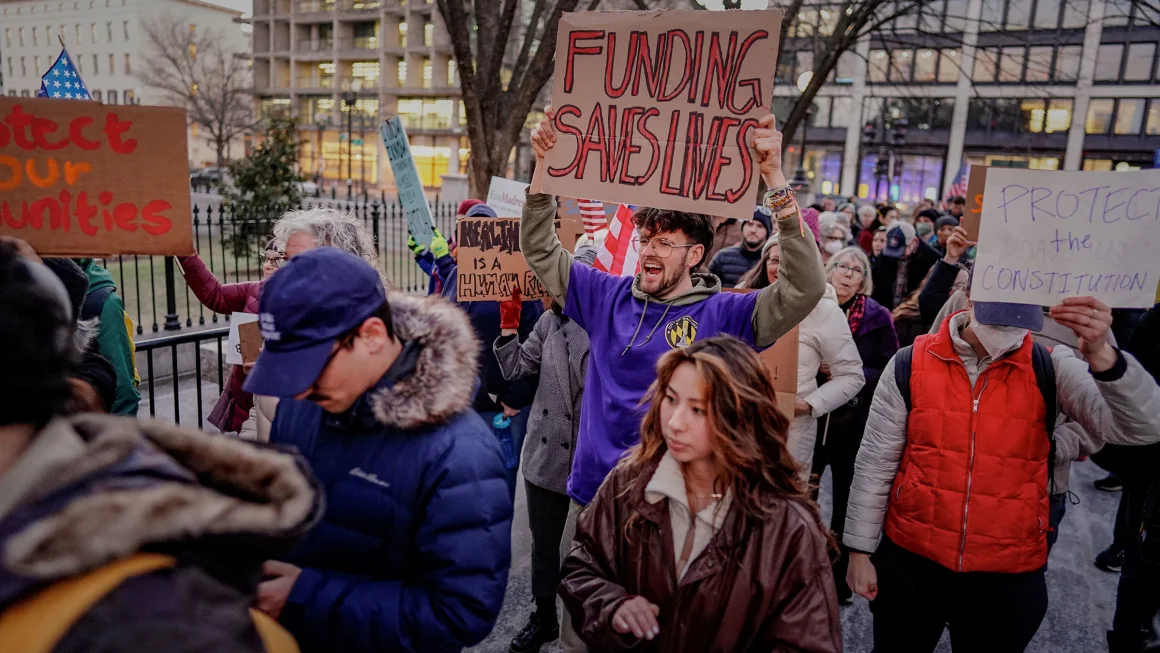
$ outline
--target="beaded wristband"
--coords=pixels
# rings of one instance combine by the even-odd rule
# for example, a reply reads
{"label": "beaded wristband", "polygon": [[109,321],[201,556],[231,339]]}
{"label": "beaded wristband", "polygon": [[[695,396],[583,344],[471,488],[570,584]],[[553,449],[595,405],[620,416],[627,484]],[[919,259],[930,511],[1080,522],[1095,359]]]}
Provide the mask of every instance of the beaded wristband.
{"label": "beaded wristband", "polygon": [[791,204],[794,200],[794,191],[792,187],[786,186],[767,190],[763,199],[763,205],[775,212]]}

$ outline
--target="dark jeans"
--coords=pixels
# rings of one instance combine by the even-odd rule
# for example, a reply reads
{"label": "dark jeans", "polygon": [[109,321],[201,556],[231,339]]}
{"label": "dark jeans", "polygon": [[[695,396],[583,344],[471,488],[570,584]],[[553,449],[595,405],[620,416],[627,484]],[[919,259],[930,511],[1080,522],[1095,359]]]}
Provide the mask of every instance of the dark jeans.
{"label": "dark jeans", "polygon": [[1065,492],[1060,494],[1051,495],[1050,500],[1049,524],[1051,528],[1047,534],[1047,539],[1048,551],[1050,552],[1058,538],[1058,530],[1066,512],[1068,493]]}
{"label": "dark jeans", "polygon": [[536,486],[525,479],[525,485],[529,523],[532,539],[532,596],[537,599],[554,599],[560,582],[561,560],[560,555],[561,541],[565,527],[571,501],[567,494],[562,494]]}
{"label": "dark jeans", "polygon": [[850,492],[854,473],[854,466],[865,428],[866,412],[862,406],[851,406],[847,404],[819,421],[813,461],[812,473],[820,477],[828,463],[831,467],[832,481],[832,515],[830,526],[839,545],[839,554],[833,565],[833,575],[839,597],[849,596],[846,577],[849,561],[849,550],[842,542]]}
{"label": "dark jeans", "polygon": [[930,653],[934,651],[945,627],[949,629],[953,653],[1020,653],[1026,648],[1038,629],[1046,613],[1047,595],[1044,569],[1024,573],[954,572],[926,558],[910,552],[884,537],[872,559],[877,570],[878,596],[870,604],[874,619],[875,650],[879,653]]}
{"label": "dark jeans", "polygon": [[[1154,627],[1160,605],[1160,486],[1133,488],[1137,493],[1138,512],[1134,510],[1137,506],[1129,506],[1128,510],[1139,514],[1139,520],[1134,525],[1134,536],[1127,542],[1124,561],[1117,592],[1117,602],[1112,631],[1108,634],[1110,653],[1137,653],[1144,650],[1145,643],[1158,637]],[[1125,484],[1121,507],[1125,500],[1132,501],[1127,494],[1129,486]]]}

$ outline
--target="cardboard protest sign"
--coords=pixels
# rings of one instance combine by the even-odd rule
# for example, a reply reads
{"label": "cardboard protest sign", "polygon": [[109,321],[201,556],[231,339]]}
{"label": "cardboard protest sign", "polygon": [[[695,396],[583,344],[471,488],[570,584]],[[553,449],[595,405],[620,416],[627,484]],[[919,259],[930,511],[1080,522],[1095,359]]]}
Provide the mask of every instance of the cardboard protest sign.
{"label": "cardboard protest sign", "polygon": [[396,184],[399,201],[403,208],[410,233],[418,242],[429,248],[434,237],[432,213],[411,152],[407,135],[401,117],[396,116],[381,124],[380,134],[386,150]]}
{"label": "cardboard protest sign", "polygon": [[528,266],[520,249],[519,234],[520,222],[518,218],[473,218],[460,218],[457,223],[458,263],[457,282],[458,288],[457,301],[502,301],[511,299],[513,289],[519,287],[525,300],[541,299],[549,294]]}
{"label": "cardboard protest sign", "polygon": [[525,201],[527,183],[511,180],[506,178],[493,176],[490,183],[486,203],[495,210],[499,217],[518,217],[522,215],[523,208]]}
{"label": "cardboard protest sign", "polygon": [[255,320],[250,322],[242,323],[238,325],[239,346],[239,352],[243,363],[251,363],[256,362],[264,343],[258,323]]}
{"label": "cardboard protest sign", "polygon": [[592,12],[565,13],[559,22],[552,102],[555,112],[556,145],[547,154],[543,191],[569,197],[597,198],[608,202],[650,206],[745,219],[751,217],[756,200],[759,174],[751,142],[759,119],[769,113],[782,10],[704,12],[700,11]]}
{"label": "cardboard protest sign", "polygon": [[[763,363],[771,374],[779,408],[792,422],[798,383],[797,375],[798,363],[799,328],[795,326],[792,330],[777,340],[775,344],[763,351],[759,355]],[[758,292],[753,289],[726,288],[723,292],[741,293]]]}
{"label": "cardboard protest sign", "polygon": [[960,225],[967,231],[967,240],[978,241],[980,217],[982,213],[983,205],[984,189],[988,167],[979,165],[970,166],[966,195],[966,204]]}
{"label": "cardboard protest sign", "polygon": [[185,255],[194,254],[187,157],[185,110],[180,108],[108,105],[87,101],[0,97],[0,233],[27,240],[40,255],[81,257],[123,254],[162,254]]}
{"label": "cardboard protest sign", "polygon": [[977,260],[975,264],[971,294],[972,300],[1054,305],[1066,297],[1093,296],[1114,308],[1145,308],[1154,305],[1160,273],[1160,170],[1122,172],[1041,171],[992,168],[987,170]]}
{"label": "cardboard protest sign", "polygon": [[239,312],[235,312],[230,315],[231,324],[227,339],[227,346],[224,359],[226,364],[240,365],[246,362],[243,357],[240,332],[240,327],[245,324],[256,323],[258,319],[258,315],[250,313]]}

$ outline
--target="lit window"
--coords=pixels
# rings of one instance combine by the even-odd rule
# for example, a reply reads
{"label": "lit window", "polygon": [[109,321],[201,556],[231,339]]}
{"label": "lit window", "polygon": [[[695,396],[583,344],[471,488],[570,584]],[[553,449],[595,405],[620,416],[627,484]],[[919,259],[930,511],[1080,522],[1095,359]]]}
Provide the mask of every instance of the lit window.
{"label": "lit window", "polygon": [[1134,135],[1139,134],[1143,123],[1145,99],[1119,99],[1114,126],[1114,133],[1118,135]]}
{"label": "lit window", "polygon": [[914,82],[932,82],[936,81],[936,71],[938,59],[938,55],[937,51],[929,49],[918,49],[915,54],[914,73]]}
{"label": "lit window", "polygon": [[1043,99],[1027,99],[1022,101],[1021,110],[1023,117],[1022,127],[1027,131],[1034,133],[1042,133],[1046,116],[1045,103]]}
{"label": "lit window", "polygon": [[1147,135],[1160,135],[1160,100],[1152,100],[1149,105],[1149,109],[1147,114],[1144,133]]}
{"label": "lit window", "polygon": [[423,81],[423,88],[431,88],[433,76],[432,65],[430,58],[424,58],[422,71]]}
{"label": "lit window", "polygon": [[872,50],[869,55],[868,68],[868,81],[872,83],[881,83],[887,81],[887,73],[889,66],[889,58],[887,54],[884,50]]}
{"label": "lit window", "polygon": [[1111,124],[1112,116],[1114,109],[1114,99],[1093,99],[1089,102],[1085,126],[1085,132],[1088,134],[1106,134]]}
{"label": "lit window", "polygon": [[380,75],[380,66],[378,61],[363,61],[352,63],[352,78],[361,78],[372,85],[376,85]]}
{"label": "lit window", "polygon": [[431,23],[426,23],[424,26],[424,45],[429,47],[434,45],[434,25]]}
{"label": "lit window", "polygon": [[956,49],[945,49],[940,51],[940,60],[938,72],[938,81],[942,83],[954,83],[958,81],[961,69],[960,52]]}
{"label": "lit window", "polygon": [[1073,109],[1073,101],[1070,99],[1053,99],[1048,102],[1048,106],[1045,129],[1045,133],[1067,132],[1070,128]]}
{"label": "lit window", "polygon": [[398,27],[399,43],[399,47],[406,47],[407,43],[407,35],[408,27],[406,22],[401,22]]}
{"label": "lit window", "polygon": [[400,86],[407,86],[407,63],[404,59],[398,62],[397,71],[397,79]]}

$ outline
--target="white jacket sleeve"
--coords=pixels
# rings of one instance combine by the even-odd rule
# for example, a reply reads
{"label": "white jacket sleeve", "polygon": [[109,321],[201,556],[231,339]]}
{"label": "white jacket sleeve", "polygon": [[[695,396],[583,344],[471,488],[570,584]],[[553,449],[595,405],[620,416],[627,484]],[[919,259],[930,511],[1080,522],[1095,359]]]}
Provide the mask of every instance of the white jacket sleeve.
{"label": "white jacket sleeve", "polygon": [[1056,373],[1058,406],[1062,413],[1081,425],[1092,439],[1097,451],[1105,443],[1125,445],[1144,445],[1160,442],[1160,387],[1132,355],[1120,351],[1126,366],[1123,376],[1113,381],[1098,381],[1087,364],[1065,346],[1055,346],[1051,352]]}
{"label": "white jacket sleeve", "polygon": [[812,416],[819,417],[828,414],[855,397],[865,383],[862,361],[845,316],[838,305],[831,301],[823,300],[818,306],[821,327],[818,339],[822,361],[830,367],[830,379],[801,399],[812,406]]}
{"label": "white jacket sleeve", "polygon": [[883,371],[874,395],[862,442],[856,458],[854,475],[849,500],[843,540],[847,547],[871,554],[876,549],[886,514],[890,490],[898,471],[907,440],[907,409],[894,377],[894,359],[892,358]]}

